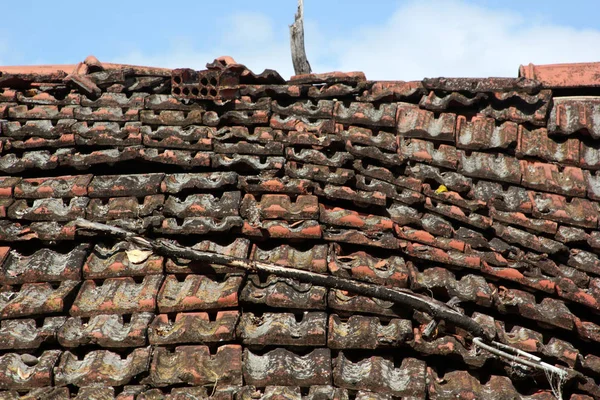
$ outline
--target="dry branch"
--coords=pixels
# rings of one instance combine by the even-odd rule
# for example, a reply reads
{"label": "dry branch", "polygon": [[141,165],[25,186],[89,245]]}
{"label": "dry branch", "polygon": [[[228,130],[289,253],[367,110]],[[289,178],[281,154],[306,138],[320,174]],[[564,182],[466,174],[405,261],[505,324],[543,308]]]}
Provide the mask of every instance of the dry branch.
{"label": "dry branch", "polygon": [[75,225],[79,228],[103,233],[126,240],[136,246],[148,249],[159,255],[174,258],[180,258],[199,261],[236,268],[251,272],[263,272],[320,286],[352,292],[356,294],[393,302],[428,314],[435,320],[443,320],[467,331],[473,335],[473,344],[480,347],[497,356],[511,362],[518,363],[526,367],[541,370],[551,377],[557,377],[560,384],[552,387],[556,397],[560,399],[560,387],[565,381],[575,377],[584,378],[583,374],[575,370],[556,367],[544,362],[538,357],[495,341],[493,335],[488,334],[478,322],[454,309],[450,305],[434,299],[402,289],[393,289],[378,285],[327,275],[241,258],[197,250],[192,248],[181,246],[171,241],[163,239],[151,239],[143,237],[121,228],[77,218]]}
{"label": "dry branch", "polygon": [[303,13],[303,0],[298,0],[298,8],[295,17],[295,22],[290,27],[290,37],[292,58],[294,69],[296,75],[307,74],[311,73],[311,68],[306,55],[304,40]]}
{"label": "dry branch", "polygon": [[494,339],[475,320],[457,311],[446,304],[426,296],[402,289],[394,289],[368,283],[286,267],[282,267],[277,265],[187,248],[163,239],[148,239],[121,228],[77,218],[75,222],[77,227],[90,230],[103,232],[126,240],[140,247],[151,249],[157,254],[170,257],[201,261],[255,272],[259,271],[320,286],[352,292],[356,294],[393,302],[429,314],[433,319],[445,321],[468,331],[475,337],[484,337],[490,340]]}

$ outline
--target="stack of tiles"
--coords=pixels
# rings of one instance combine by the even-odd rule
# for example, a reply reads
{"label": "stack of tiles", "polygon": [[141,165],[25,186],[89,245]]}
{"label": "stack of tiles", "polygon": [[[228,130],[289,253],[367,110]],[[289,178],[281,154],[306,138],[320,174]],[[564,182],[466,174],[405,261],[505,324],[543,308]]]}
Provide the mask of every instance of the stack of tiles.
{"label": "stack of tiles", "polygon": [[546,377],[522,370],[472,346],[470,334],[446,322],[426,333],[431,316],[392,303],[275,276],[245,273],[228,267],[165,257],[134,249],[125,242],[75,229],[76,217],[118,226],[149,237],[163,237],[196,249],[287,266],[430,295],[439,300],[459,299],[457,308],[483,325],[498,341],[541,357],[546,362],[578,370],[584,378],[565,384],[564,399],[600,398],[600,236],[599,225],[600,173],[600,97],[589,97],[590,90],[561,89],[530,78],[430,79],[414,82],[373,82],[360,73],[310,74],[285,80],[272,70],[256,75],[227,58],[218,60],[199,71],[103,65],[91,57],[75,73],[0,73],[0,398],[5,399],[449,399],[554,399]]}

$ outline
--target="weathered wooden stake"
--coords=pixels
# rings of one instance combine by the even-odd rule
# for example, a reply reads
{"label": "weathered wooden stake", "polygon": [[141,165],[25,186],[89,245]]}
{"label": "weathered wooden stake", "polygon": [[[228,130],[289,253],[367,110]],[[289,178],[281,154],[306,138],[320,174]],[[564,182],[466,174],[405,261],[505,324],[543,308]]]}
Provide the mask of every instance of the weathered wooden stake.
{"label": "weathered wooden stake", "polygon": [[312,71],[306,55],[304,40],[303,13],[303,0],[298,0],[298,8],[295,17],[295,22],[290,27],[290,35],[292,59],[295,73],[296,75],[307,74],[311,73]]}

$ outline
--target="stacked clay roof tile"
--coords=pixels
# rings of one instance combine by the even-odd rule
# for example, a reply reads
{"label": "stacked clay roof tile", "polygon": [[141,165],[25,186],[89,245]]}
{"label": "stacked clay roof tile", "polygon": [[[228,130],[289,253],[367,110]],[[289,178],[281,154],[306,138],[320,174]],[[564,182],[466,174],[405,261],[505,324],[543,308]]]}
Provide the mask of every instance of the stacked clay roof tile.
{"label": "stacked clay roof tile", "polygon": [[230,268],[133,250],[126,242],[74,228],[76,217],[118,226],[146,236],[169,238],[184,246],[408,290],[442,300],[483,325],[494,339],[581,374],[563,385],[563,397],[575,400],[600,398],[600,221],[600,96],[597,65],[522,66],[519,78],[461,79],[439,78],[413,82],[367,80],[362,72],[298,75],[287,81],[269,69],[258,76],[229,58],[218,59],[202,71],[160,69],[101,63],[91,56],[76,67],[0,68],[0,398],[5,399],[477,399],[555,399],[546,377],[503,361],[472,344],[469,333],[443,321],[430,332],[430,315],[392,303],[271,275],[250,274]]}

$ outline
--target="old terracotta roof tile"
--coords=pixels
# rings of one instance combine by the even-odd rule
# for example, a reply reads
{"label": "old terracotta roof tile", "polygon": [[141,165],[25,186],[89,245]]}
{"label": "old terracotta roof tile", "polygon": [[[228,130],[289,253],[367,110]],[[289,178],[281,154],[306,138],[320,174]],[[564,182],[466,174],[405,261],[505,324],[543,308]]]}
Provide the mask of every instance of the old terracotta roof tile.
{"label": "old terracotta roof tile", "polygon": [[476,350],[469,333],[411,308],[334,288],[326,288],[272,275],[242,273],[230,267],[149,253],[125,241],[115,241],[75,229],[72,220],[80,216],[205,251],[376,284],[422,298],[442,300],[474,320],[495,340],[582,374],[578,381],[569,378],[562,388],[564,399],[600,398],[598,387],[600,328],[593,315],[600,310],[599,152],[595,63],[521,67],[519,78],[436,78],[413,82],[367,80],[362,72],[299,75],[286,82],[274,70],[256,74],[229,58],[218,59],[202,71],[161,69],[103,63],[90,56],[84,62],[71,66],[0,67],[0,258],[0,398],[174,398],[255,399],[378,398],[551,398],[553,392],[543,376],[502,363],[489,352]]}

